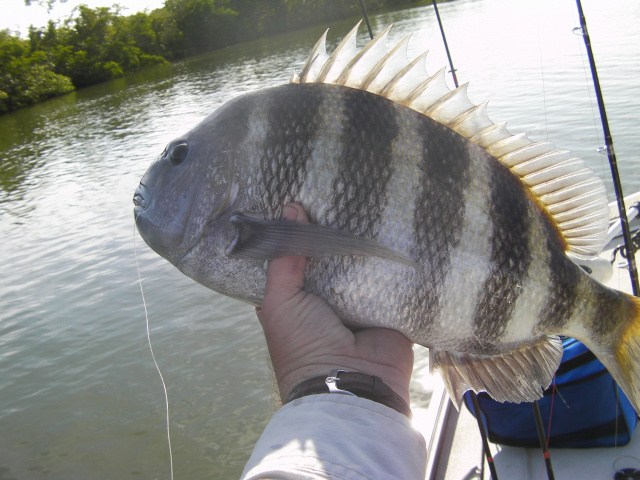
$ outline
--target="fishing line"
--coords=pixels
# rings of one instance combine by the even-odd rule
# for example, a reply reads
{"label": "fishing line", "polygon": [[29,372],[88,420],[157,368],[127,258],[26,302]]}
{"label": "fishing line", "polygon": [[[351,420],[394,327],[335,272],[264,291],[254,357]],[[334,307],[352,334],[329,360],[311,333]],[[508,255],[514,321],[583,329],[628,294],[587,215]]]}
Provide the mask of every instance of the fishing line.
{"label": "fishing line", "polygon": [[538,37],[538,42],[540,62],[540,70],[542,86],[543,101],[544,123],[544,128],[546,137],[545,140],[549,141],[548,131],[548,127],[546,95],[545,83],[544,66],[543,52],[541,39],[540,28],[540,6],[538,3],[538,8],[536,17],[537,21]]}
{"label": "fishing line", "polygon": [[[589,105],[592,111],[593,131],[593,136],[596,144],[600,144],[599,139],[599,134],[591,89],[588,86],[591,79],[585,63],[585,51],[580,39],[577,38],[579,53],[580,51],[580,58],[582,63],[583,71],[587,93],[589,100]],[[608,168],[608,164],[605,164],[604,159],[600,157],[601,168],[604,175],[611,176]],[[583,38],[583,32],[582,27],[576,27],[571,30],[577,37]],[[596,152],[606,154],[606,147],[600,146],[596,148]]]}
{"label": "fishing line", "polygon": [[136,234],[135,222],[134,224],[134,252],[141,294],[143,303],[146,322],[146,330],[149,349],[156,369],[162,383],[165,401],[166,413],[166,430],[169,454],[170,466],[170,479],[173,480],[174,477],[173,472],[173,463],[170,430],[169,403],[166,384],[156,359],[152,346],[150,335],[149,321],[147,308],[142,285],[142,281],[140,271],[137,253]]}

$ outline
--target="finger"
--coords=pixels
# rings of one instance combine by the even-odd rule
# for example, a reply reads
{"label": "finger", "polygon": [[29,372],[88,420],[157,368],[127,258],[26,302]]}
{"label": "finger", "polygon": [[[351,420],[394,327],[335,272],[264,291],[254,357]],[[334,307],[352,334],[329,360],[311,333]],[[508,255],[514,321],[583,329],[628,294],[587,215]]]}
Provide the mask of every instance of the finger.
{"label": "finger", "polygon": [[[265,293],[265,297],[273,296],[289,298],[301,290],[304,284],[304,274],[306,266],[306,257],[290,256],[271,260],[269,265]],[[302,206],[294,203],[290,203],[284,206],[282,215],[284,219],[304,222],[308,222],[308,218]]]}

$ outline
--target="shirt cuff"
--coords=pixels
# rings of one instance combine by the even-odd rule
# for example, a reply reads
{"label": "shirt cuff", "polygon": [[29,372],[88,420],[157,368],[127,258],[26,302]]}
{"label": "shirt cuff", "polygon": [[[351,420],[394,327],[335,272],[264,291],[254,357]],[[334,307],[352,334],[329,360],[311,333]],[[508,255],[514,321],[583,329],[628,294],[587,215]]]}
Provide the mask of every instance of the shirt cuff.
{"label": "shirt cuff", "polygon": [[426,467],[426,446],[424,438],[415,430],[407,417],[390,408],[376,402],[357,397],[337,394],[319,394],[304,397],[290,402],[275,413],[256,445],[242,475],[242,480],[254,480],[262,478],[287,479],[326,479],[355,480],[401,478],[406,479],[424,479]]}

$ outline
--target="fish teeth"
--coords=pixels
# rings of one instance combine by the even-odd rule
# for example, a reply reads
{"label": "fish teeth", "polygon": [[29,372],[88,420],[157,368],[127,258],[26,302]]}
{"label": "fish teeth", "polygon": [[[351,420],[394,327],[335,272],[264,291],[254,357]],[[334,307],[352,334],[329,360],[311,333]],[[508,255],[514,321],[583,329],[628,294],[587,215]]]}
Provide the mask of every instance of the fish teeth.
{"label": "fish teeth", "polygon": [[484,149],[511,170],[533,193],[564,235],[568,251],[580,256],[588,257],[597,255],[605,244],[608,221],[608,204],[604,185],[582,161],[566,150],[558,149],[550,142],[533,142],[524,132],[512,135],[503,123],[496,124],[488,117],[486,102],[477,106],[470,101],[467,94],[468,83],[452,91],[446,84],[444,68],[430,78],[426,69],[426,51],[412,60],[407,56],[409,36],[405,37],[387,53],[385,43],[392,26],[383,31],[358,52],[356,46],[356,37],[360,21],[346,36],[331,55],[326,54],[326,31],[311,51],[299,76],[293,75],[291,81],[295,83],[329,83],[364,90],[387,98],[421,113],[449,127]]}

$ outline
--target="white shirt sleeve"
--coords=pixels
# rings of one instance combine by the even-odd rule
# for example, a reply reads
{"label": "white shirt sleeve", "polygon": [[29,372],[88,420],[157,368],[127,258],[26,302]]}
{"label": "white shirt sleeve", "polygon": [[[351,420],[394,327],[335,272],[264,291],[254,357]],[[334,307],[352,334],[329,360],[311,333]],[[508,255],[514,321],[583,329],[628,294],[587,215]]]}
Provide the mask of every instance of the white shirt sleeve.
{"label": "white shirt sleeve", "polygon": [[426,448],[424,438],[412,426],[408,418],[392,409],[376,402],[352,396],[336,394],[318,394],[297,399],[284,406],[274,414],[257,443],[242,475],[241,480],[275,479],[280,480],[318,479],[347,480],[400,479],[407,480],[424,480],[426,467]]}

